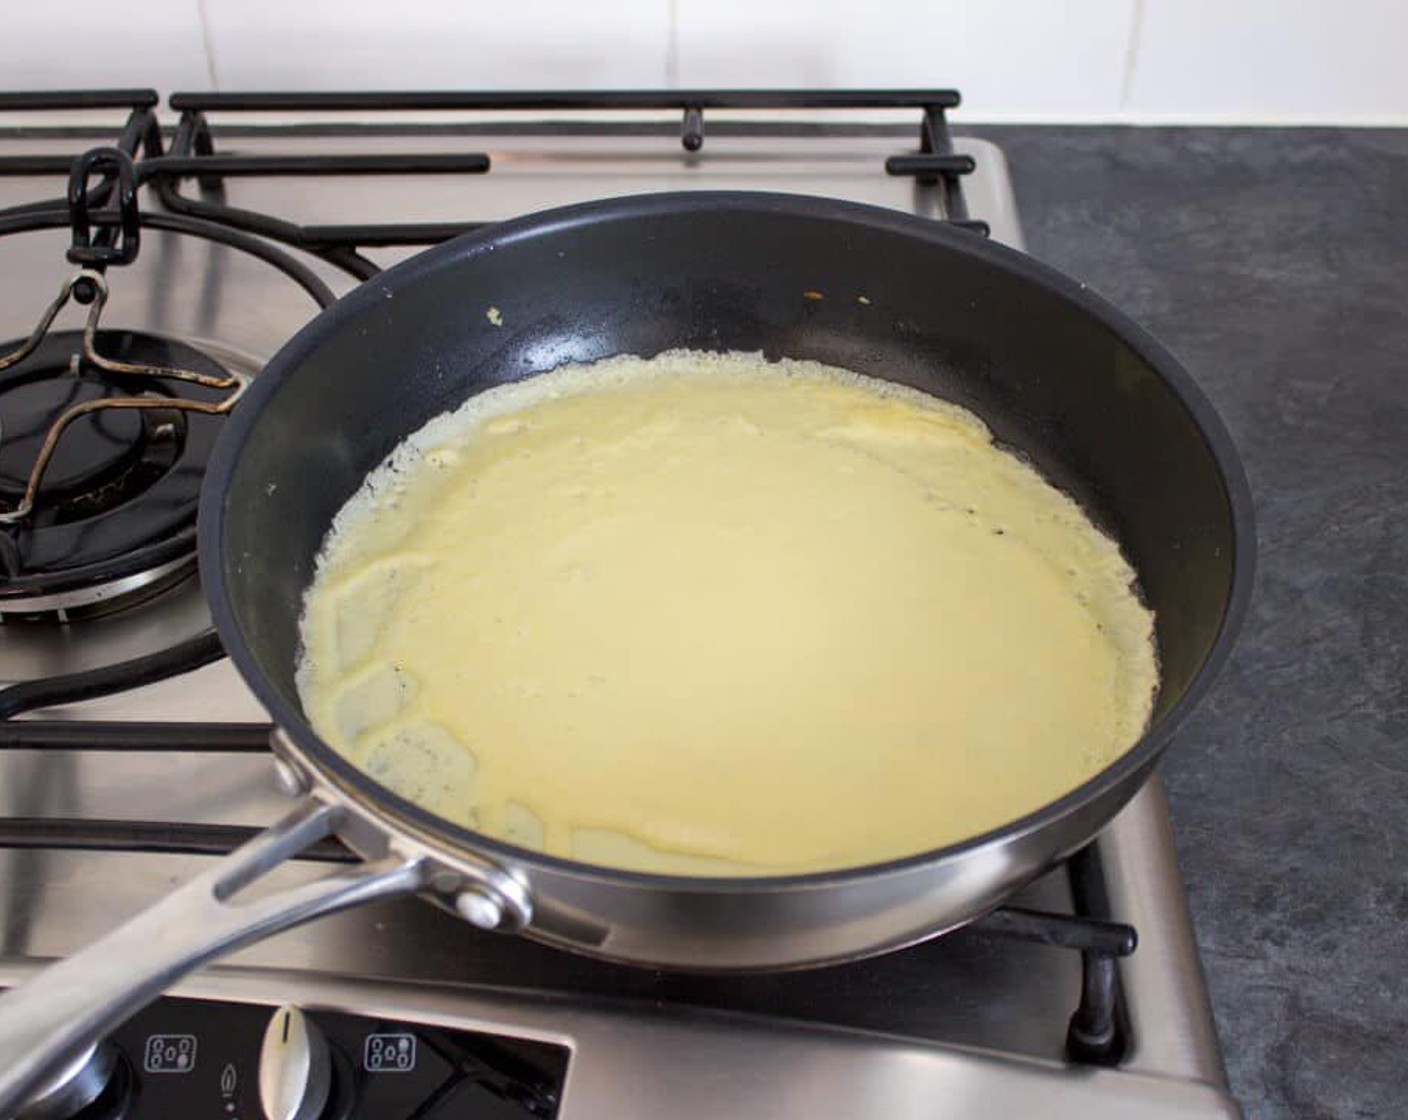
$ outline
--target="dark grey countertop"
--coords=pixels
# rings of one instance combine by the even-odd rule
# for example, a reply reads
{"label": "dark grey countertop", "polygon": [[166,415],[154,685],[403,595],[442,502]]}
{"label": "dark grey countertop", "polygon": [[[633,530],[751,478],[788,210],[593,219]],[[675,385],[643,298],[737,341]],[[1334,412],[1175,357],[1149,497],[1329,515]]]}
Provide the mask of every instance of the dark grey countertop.
{"label": "dark grey countertop", "polygon": [[1253,1120],[1408,1116],[1408,579],[1408,131],[995,127],[965,130],[998,141],[1009,157],[1030,252],[1090,284],[1150,329],[1183,361],[1217,405],[1242,453],[1255,497],[1260,551],[1253,608],[1230,667],[1163,764],[1180,852],[1233,1090]]}

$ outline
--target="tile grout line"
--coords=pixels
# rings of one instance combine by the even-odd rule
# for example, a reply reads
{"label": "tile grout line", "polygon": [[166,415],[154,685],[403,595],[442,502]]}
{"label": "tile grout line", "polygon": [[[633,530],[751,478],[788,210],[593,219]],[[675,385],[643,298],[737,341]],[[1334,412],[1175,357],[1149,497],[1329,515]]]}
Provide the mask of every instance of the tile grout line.
{"label": "tile grout line", "polygon": [[207,0],[196,0],[196,6],[201,29],[202,41],[205,53],[207,77],[212,91],[218,91],[220,87],[217,74],[217,70],[209,17],[207,9]]}
{"label": "tile grout line", "polygon": [[1128,42],[1126,48],[1118,105],[1120,112],[1127,109],[1131,98],[1134,79],[1137,67],[1144,24],[1146,0],[1133,0],[1133,9]]}
{"label": "tile grout line", "polygon": [[665,66],[665,84],[668,89],[679,88],[679,44],[678,39],[679,29],[678,12],[679,0],[667,0],[667,36]]}

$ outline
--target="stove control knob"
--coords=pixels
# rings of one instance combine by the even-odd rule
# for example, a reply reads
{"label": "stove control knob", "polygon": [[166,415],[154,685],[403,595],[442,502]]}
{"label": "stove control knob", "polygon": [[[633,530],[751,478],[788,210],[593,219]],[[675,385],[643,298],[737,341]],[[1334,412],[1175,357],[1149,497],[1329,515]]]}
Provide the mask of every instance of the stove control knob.
{"label": "stove control knob", "polygon": [[100,1041],[87,1049],[45,1083],[16,1114],[15,1120],[69,1120],[94,1103],[114,1081],[120,1065],[119,1053],[111,1042]]}
{"label": "stove control knob", "polygon": [[258,1085],[261,1101],[267,1120],[319,1120],[329,1101],[333,1081],[332,1058],[328,1043],[321,1029],[298,1007],[286,1004],[275,1012],[265,1032],[259,1060]]}

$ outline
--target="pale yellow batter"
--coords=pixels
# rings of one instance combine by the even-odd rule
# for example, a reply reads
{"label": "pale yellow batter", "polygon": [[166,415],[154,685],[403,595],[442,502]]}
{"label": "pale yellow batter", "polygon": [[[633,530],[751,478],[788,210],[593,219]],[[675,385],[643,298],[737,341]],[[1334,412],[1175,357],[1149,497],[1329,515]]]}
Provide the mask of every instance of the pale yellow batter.
{"label": "pale yellow batter", "polygon": [[841,868],[915,854],[995,828],[1066,793],[1134,743],[1147,722],[1157,681],[1151,616],[1134,595],[1132,569],[1071,501],[993,441],[977,417],[923,395],[813,364],[678,352],[648,361],[625,357],[488,391],[410,437],[338,516],[306,601],[299,687],[313,725],[327,741],[387,786],[446,818],[538,850],[617,867],[701,874],[763,874]]}

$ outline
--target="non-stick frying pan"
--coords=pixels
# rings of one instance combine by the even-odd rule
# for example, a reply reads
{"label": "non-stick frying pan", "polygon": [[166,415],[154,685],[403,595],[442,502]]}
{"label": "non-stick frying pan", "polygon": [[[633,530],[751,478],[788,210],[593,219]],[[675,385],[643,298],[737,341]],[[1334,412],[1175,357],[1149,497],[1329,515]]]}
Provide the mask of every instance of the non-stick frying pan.
{"label": "non-stick frying pan", "polygon": [[[305,799],[289,817],[127,925],[0,1000],[0,1117],[128,1014],[200,962],[285,927],[380,896],[420,891],[481,927],[511,931],[593,955],[662,967],[741,970],[806,966],[896,948],[970,920],[1086,842],[1132,797],[1223,661],[1249,595],[1253,533],[1246,482],[1225,430],[1186,372],[1149,336],[1077,283],[976,235],[898,213],[811,198],[761,194],[667,194],[602,201],[511,221],[433,249],[367,283],[310,323],[269,363],[227,425],[204,488],[200,526],[201,568],[217,626],[232,659],[280,728],[273,743],[284,784]],[[917,387],[971,408],[1071,494],[1123,544],[1154,612],[1163,683],[1150,730],[1133,749],[1074,792],[992,833],[904,860],[834,873],[750,879],[669,878],[580,864],[515,847],[442,821],[375,784],[320,741],[303,716],[294,684],[301,601],[331,518],[393,446],[432,417],[494,384],[620,353],[649,356],[678,346],[812,359]],[[242,889],[313,841],[335,832],[366,861],[305,885],[242,899]]]}

